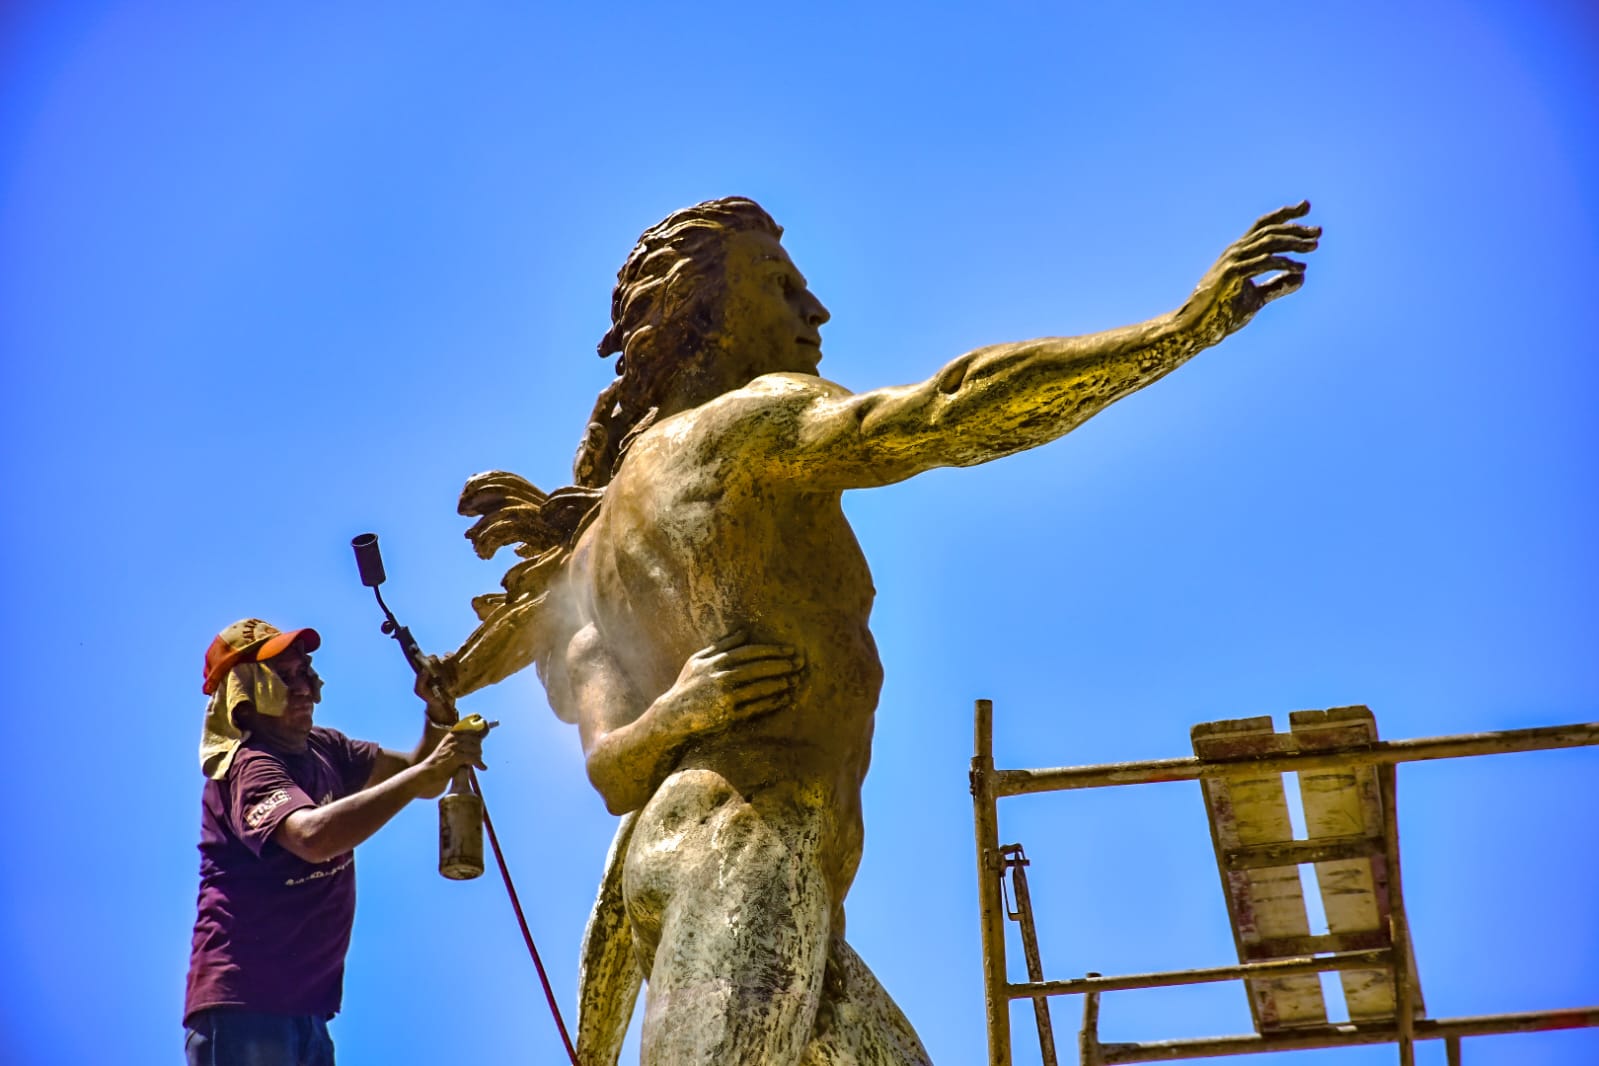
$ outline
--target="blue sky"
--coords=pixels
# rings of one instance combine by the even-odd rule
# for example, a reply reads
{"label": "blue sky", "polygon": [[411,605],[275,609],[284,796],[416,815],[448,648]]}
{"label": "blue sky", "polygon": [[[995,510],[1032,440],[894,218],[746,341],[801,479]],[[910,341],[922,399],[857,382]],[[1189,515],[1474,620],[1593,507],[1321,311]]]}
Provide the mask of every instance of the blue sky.
{"label": "blue sky", "polygon": [[[1262,212],[1306,196],[1326,233],[1302,291],[1169,378],[1040,451],[846,498],[879,588],[873,623],[887,671],[866,803],[867,851],[849,903],[849,935],[945,1066],[982,1061],[984,1040],[967,772],[973,698],[993,697],[1000,765],[1039,766],[1183,755],[1194,722],[1365,702],[1391,738],[1599,719],[1599,452],[1594,283],[1599,261],[1599,20],[1585,3],[1126,4],[702,5],[18,3],[0,9],[0,455],[13,772],[0,878],[0,1060],[22,1063],[175,1062],[195,886],[201,653],[216,630],[244,614],[323,632],[324,723],[397,747],[413,741],[420,709],[346,546],[362,530],[381,533],[392,605],[429,650],[452,649],[471,629],[470,596],[496,587],[502,566],[474,559],[453,502],[471,472],[504,467],[557,487],[609,364],[594,358],[615,273],[639,232],[674,208],[720,194],[753,195],[786,227],[788,249],[831,310],[822,371],[852,389],[915,381],[982,343],[1107,329],[1175,308],[1221,249]],[[1435,1017],[1599,1003],[1594,751],[1409,766],[1399,776],[1406,878],[1424,994]],[[361,902],[336,1040],[345,1061],[557,1062],[558,1047],[498,883],[449,884],[435,875],[433,804],[416,804],[359,851]],[[1196,785],[1006,801],[1001,833],[1026,845],[1049,975],[1227,964],[1234,957]],[[466,702],[499,720],[484,784],[569,1016],[578,939],[613,823],[584,779],[578,742],[528,674]],[[1106,1039],[1159,1039],[1247,1031],[1243,990],[1229,986],[1107,996]],[[1472,1064],[1599,1061],[1599,1033],[1476,1040]],[[1392,1062],[1391,1048],[1305,1054],[1299,1064]],[[1033,1062],[1028,1007],[1016,1008],[1017,1063]],[[1057,1027],[1075,1031],[1077,1001],[1057,1000]]]}

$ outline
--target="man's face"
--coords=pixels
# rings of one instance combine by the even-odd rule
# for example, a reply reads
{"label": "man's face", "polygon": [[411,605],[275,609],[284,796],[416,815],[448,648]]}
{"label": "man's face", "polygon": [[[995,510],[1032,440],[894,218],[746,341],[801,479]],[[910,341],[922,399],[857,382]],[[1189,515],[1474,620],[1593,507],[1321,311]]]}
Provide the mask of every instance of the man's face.
{"label": "man's face", "polygon": [[251,712],[248,727],[277,747],[291,751],[303,750],[313,724],[315,693],[310,655],[295,646],[262,663],[281,679],[288,691],[288,699],[283,715],[276,717]]}
{"label": "man's face", "polygon": [[750,378],[772,372],[815,373],[822,356],[819,328],[831,317],[826,308],[808,289],[804,279],[776,238],[764,233],[739,232],[729,238],[726,269],[727,292],[719,341],[725,356],[748,369]]}

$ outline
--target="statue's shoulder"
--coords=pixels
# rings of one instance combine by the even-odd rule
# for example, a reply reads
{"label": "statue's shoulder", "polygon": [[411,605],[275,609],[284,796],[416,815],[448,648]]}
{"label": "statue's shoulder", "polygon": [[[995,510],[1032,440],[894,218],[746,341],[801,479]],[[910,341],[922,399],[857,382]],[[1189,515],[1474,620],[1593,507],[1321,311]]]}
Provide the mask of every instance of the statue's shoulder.
{"label": "statue's shoulder", "polygon": [[721,451],[770,447],[775,439],[790,438],[802,413],[820,403],[851,396],[848,389],[814,375],[798,373],[769,373],[700,405],[673,415],[650,428],[645,435],[653,444],[665,445],[666,454],[682,456],[684,445]]}
{"label": "statue's shoulder", "polygon": [[842,386],[813,374],[778,372],[762,375],[729,395],[734,396],[742,394],[757,398],[769,397],[784,400],[792,399],[801,403],[815,398],[830,399],[851,395],[849,391]]}
{"label": "statue's shoulder", "polygon": [[761,429],[782,432],[783,427],[792,426],[802,414],[820,404],[851,396],[850,392],[842,386],[813,374],[774,372],[757,377],[741,387],[724,394],[706,407],[712,423],[726,429],[741,427],[747,431]]}
{"label": "statue's shoulder", "polygon": [[732,417],[754,417],[766,422],[776,416],[781,421],[783,414],[797,414],[816,405],[852,395],[844,387],[813,374],[777,372],[760,376],[741,387],[725,394],[716,401]]}

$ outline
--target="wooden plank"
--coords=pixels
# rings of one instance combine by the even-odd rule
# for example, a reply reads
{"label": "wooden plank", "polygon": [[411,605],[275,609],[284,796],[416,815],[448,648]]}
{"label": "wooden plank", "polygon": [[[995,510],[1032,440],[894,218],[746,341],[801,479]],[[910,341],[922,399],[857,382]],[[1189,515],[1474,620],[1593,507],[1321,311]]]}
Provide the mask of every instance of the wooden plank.
{"label": "wooden plank", "polygon": [[[1230,870],[1225,857],[1230,851],[1292,841],[1293,835],[1281,773],[1244,769],[1204,779],[1203,788],[1218,865],[1240,962],[1259,959],[1262,942],[1311,935],[1297,865]],[[1319,977],[1312,975],[1246,980],[1250,1006],[1257,1030],[1264,1034],[1302,1026],[1326,1024],[1326,1013]],[[1202,723],[1193,727],[1191,738],[1195,755],[1208,761],[1284,752],[1294,742],[1288,734],[1276,734],[1269,717]]]}
{"label": "wooden plank", "polygon": [[[1300,786],[1308,838],[1366,836],[1381,847],[1383,815],[1375,767],[1368,765],[1300,772]],[[1350,935],[1377,932],[1388,935],[1389,915],[1387,863],[1380,851],[1370,857],[1315,862],[1318,884],[1330,933]],[[1361,705],[1325,710],[1294,712],[1290,717],[1291,730],[1302,751],[1342,750],[1367,746],[1378,740],[1373,712]],[[1350,1019],[1356,1022],[1392,1021],[1396,1011],[1391,973],[1384,969],[1344,971],[1340,976]],[[1417,1016],[1425,1016],[1413,967],[1411,979]]]}
{"label": "wooden plank", "polygon": [[1341,859],[1367,858],[1383,851],[1383,842],[1362,835],[1359,837],[1329,837],[1314,841],[1307,840],[1230,849],[1223,858],[1229,869],[1238,869],[1267,866],[1296,865]]}

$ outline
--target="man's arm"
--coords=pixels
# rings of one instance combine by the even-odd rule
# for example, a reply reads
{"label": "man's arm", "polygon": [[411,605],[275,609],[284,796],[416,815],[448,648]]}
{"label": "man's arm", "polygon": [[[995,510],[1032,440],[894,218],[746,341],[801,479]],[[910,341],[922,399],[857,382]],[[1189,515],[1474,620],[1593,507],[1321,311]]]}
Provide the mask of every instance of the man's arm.
{"label": "man's arm", "polygon": [[1050,338],[986,347],[959,357],[925,383],[856,394],[810,390],[812,402],[792,405],[793,417],[782,432],[792,437],[773,448],[774,473],[784,473],[822,488],[839,489],[889,484],[936,467],[974,465],[1056,440],[1114,401],[1152,383],[1246,324],[1263,305],[1301,287],[1305,264],[1286,258],[1285,253],[1314,251],[1321,229],[1291,222],[1309,211],[1306,202],[1265,215],[1221,256],[1179,310],[1141,324],[1081,337]]}
{"label": "man's arm", "polygon": [[415,747],[409,753],[391,749],[381,749],[374,763],[373,768],[364,788],[369,789],[422,762],[435,750],[442,739],[448,732],[448,727],[435,723],[430,716],[424,719],[423,732]]}
{"label": "man's arm", "polygon": [[573,636],[563,663],[553,665],[544,678],[552,703],[571,702],[558,708],[566,718],[569,710],[578,719],[589,777],[614,815],[641,808],[675,765],[685,746],[697,737],[716,732],[737,721],[780,710],[791,703],[798,677],[804,666],[803,655],[791,646],[747,644],[743,633],[736,632],[689,657],[672,687],[647,704],[638,696],[592,623]]}
{"label": "man's arm", "polygon": [[425,758],[368,788],[328,804],[296,810],[283,819],[270,839],[306,862],[321,863],[347,852],[373,835],[413,799],[439,795],[456,769],[470,765],[485,768],[481,761],[481,735],[473,733],[446,733]]}

